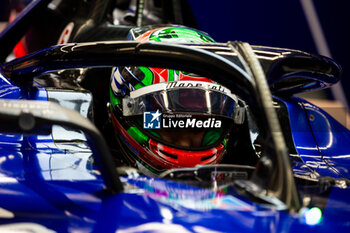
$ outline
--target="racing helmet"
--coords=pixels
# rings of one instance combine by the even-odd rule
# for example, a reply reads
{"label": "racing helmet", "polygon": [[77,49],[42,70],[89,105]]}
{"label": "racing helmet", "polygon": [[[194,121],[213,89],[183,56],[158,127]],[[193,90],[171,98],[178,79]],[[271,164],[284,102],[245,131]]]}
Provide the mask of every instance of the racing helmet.
{"label": "racing helmet", "polygon": [[[234,125],[234,119],[238,119],[237,115],[238,99],[230,90],[208,78],[199,76],[195,74],[177,70],[148,67],[115,67],[112,72],[110,90],[110,113],[117,141],[126,161],[131,165],[136,167],[146,175],[158,175],[165,170],[175,168],[193,167],[197,165],[216,164],[221,161],[225,153],[231,127]],[[205,33],[190,28],[164,27],[150,30],[135,38],[138,41],[155,41],[177,43],[211,43],[215,41]]]}

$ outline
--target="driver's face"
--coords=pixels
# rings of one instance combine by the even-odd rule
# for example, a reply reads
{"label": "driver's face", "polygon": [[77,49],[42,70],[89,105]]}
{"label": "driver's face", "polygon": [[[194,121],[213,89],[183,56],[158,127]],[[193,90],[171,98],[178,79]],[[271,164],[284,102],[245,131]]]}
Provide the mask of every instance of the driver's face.
{"label": "driver's face", "polygon": [[201,147],[202,140],[205,133],[204,129],[199,131],[197,130],[186,129],[182,129],[180,130],[161,130],[159,133],[162,139],[167,142],[174,145],[184,147],[190,147],[188,148],[195,147]]}

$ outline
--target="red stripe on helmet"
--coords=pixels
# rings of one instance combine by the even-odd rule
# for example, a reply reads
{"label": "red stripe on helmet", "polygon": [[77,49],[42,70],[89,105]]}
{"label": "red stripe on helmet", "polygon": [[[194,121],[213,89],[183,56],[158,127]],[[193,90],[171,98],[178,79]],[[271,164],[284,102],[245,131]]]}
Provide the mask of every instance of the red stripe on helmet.
{"label": "red stripe on helmet", "polygon": [[195,151],[175,148],[161,144],[151,139],[149,141],[150,148],[153,153],[169,161],[173,166],[169,168],[178,167],[193,167],[197,165],[212,164],[216,164],[220,162],[222,158],[224,147],[221,143],[217,146],[209,149]]}

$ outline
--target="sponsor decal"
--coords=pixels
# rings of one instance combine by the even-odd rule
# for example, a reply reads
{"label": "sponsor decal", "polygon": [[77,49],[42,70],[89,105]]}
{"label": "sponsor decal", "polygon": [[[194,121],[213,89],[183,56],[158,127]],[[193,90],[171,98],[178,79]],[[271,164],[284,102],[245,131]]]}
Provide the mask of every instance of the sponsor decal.
{"label": "sponsor decal", "polygon": [[203,88],[211,90],[213,90],[221,92],[227,92],[223,86],[213,83],[204,82],[192,81],[176,81],[172,82],[168,82],[166,85],[166,89],[179,88]]}
{"label": "sponsor decal", "polygon": [[161,127],[161,114],[158,109],[157,111],[144,112],[143,115],[143,125],[144,129],[160,129]]}
{"label": "sponsor decal", "polygon": [[196,117],[191,114],[181,113],[172,114],[166,113],[162,113],[158,111],[144,112],[143,115],[143,125],[144,129],[181,129],[186,128],[193,129],[197,128],[198,129],[221,128],[222,124],[222,121],[213,117],[208,118]]}

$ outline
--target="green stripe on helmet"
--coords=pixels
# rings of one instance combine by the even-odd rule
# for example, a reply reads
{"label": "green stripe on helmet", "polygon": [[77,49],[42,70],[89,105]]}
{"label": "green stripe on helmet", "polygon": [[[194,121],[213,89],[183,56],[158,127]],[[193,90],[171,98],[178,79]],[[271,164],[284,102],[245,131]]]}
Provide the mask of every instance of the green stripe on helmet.
{"label": "green stripe on helmet", "polygon": [[168,80],[169,82],[174,81],[174,70],[170,69],[168,69]]}
{"label": "green stripe on helmet", "polygon": [[120,98],[116,97],[111,87],[109,89],[110,93],[110,97],[111,103],[113,107],[116,105],[122,104],[121,103],[121,102]]}
{"label": "green stripe on helmet", "polygon": [[131,126],[127,131],[128,134],[141,145],[145,144],[146,142],[147,144],[148,138],[148,137],[140,131],[137,127]]}
{"label": "green stripe on helmet", "polygon": [[150,36],[149,40],[152,41],[162,42],[163,41],[169,40],[175,43],[178,38],[179,42],[200,43],[215,43],[215,40],[208,35],[199,31],[188,28],[166,28],[153,32]]}
{"label": "green stripe on helmet", "polygon": [[[152,71],[147,67],[141,67],[143,66],[139,67],[139,69],[143,72],[145,76],[142,81],[142,82],[145,86],[152,85],[153,83],[153,77],[154,75]],[[137,89],[143,86],[142,85],[141,83],[139,87],[139,85],[134,85],[135,89]]]}

